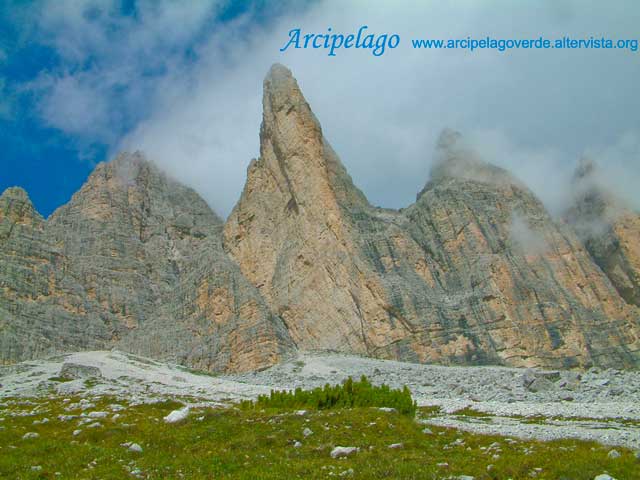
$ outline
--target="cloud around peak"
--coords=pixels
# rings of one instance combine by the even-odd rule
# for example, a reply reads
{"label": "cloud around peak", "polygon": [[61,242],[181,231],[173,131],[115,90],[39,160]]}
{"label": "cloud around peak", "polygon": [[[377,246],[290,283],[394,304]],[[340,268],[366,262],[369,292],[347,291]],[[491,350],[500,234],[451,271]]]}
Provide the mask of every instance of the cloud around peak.
{"label": "cloud around peak", "polygon": [[[510,170],[557,212],[568,202],[567,190],[575,163],[586,149],[607,164],[607,181],[617,187],[639,177],[638,115],[640,100],[634,93],[640,67],[636,53],[617,51],[427,51],[410,48],[410,38],[465,38],[469,35],[515,38],[604,35],[620,39],[638,34],[630,12],[640,10],[637,2],[623,2],[625,9],[573,0],[524,3],[428,2],[344,2],[339,13],[331,1],[318,1],[303,5],[287,1],[260,20],[252,9],[223,19],[227,3],[214,0],[190,3],[137,1],[134,14],[123,11],[119,1],[86,0],[78,2],[43,1],[35,14],[35,35],[59,54],[60,63],[31,82],[43,121],[75,138],[107,143],[114,155],[119,149],[141,150],[178,179],[197,189],[218,212],[226,216],[239,197],[249,160],[258,155],[262,81],[271,64],[279,61],[291,68],[326,135],[354,179],[374,204],[398,208],[411,203],[429,176],[437,136],[447,124],[461,131],[483,159]],[[355,50],[340,50],[335,58],[323,51],[295,50],[279,51],[292,27],[307,32],[351,32],[366,23],[372,32],[400,33],[402,45],[378,57]],[[635,188],[620,188],[637,206],[640,202]]]}

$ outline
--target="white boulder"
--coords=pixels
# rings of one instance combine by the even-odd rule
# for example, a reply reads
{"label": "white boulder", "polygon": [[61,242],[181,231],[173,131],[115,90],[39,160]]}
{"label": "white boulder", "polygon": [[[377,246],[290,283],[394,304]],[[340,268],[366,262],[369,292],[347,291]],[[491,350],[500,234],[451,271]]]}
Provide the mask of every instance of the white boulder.
{"label": "white boulder", "polygon": [[184,420],[188,417],[189,413],[189,408],[188,406],[181,409],[175,410],[171,412],[166,416],[164,418],[165,423],[177,423]]}
{"label": "white boulder", "polygon": [[349,456],[354,453],[358,453],[359,449],[358,447],[347,447],[337,446],[332,450],[330,454],[332,458],[341,458]]}

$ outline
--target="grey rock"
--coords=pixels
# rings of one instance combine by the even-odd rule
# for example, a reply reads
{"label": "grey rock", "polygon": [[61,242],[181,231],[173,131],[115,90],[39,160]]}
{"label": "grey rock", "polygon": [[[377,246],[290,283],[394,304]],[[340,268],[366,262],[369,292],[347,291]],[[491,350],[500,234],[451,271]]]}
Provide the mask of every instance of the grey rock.
{"label": "grey rock", "polygon": [[66,378],[74,379],[91,378],[98,378],[102,376],[100,369],[96,367],[71,363],[64,363],[60,371],[60,376]]}
{"label": "grey rock", "polygon": [[529,391],[534,392],[544,392],[549,391],[554,389],[554,384],[550,381],[545,378],[539,377],[541,378],[537,378],[527,387]]}
{"label": "grey rock", "polygon": [[613,449],[609,451],[607,455],[609,459],[616,459],[620,457],[621,455],[617,450]]}
{"label": "grey rock", "polygon": [[330,452],[330,456],[333,458],[341,458],[346,457],[358,452],[360,448],[356,447],[347,447],[337,446]]}

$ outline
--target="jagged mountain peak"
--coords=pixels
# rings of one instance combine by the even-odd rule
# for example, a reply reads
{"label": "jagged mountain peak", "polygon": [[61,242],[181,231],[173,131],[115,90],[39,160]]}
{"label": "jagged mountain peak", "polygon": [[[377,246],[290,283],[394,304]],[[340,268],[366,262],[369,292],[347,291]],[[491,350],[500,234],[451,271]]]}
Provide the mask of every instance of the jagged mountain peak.
{"label": "jagged mountain peak", "polygon": [[279,63],[274,63],[270,68],[264,80],[264,86],[266,90],[277,89],[288,89],[297,88],[297,83],[290,69]]}
{"label": "jagged mountain peak", "polygon": [[417,195],[417,200],[428,190],[438,185],[454,182],[470,182],[486,184],[496,188],[515,187],[523,191],[529,192],[528,188],[507,170],[492,164],[483,159],[472,145],[468,143],[460,132],[446,127],[437,138],[433,165],[430,171],[430,177],[425,186]]}
{"label": "jagged mountain peak", "polygon": [[43,221],[42,216],[35,209],[27,192],[22,187],[8,187],[0,196],[0,221],[7,218],[14,223],[20,223],[24,224],[39,223]]}
{"label": "jagged mountain peak", "polygon": [[12,200],[25,201],[31,203],[27,192],[22,188],[18,186],[9,187],[0,195],[0,199],[7,200]]}
{"label": "jagged mountain peak", "polygon": [[287,117],[295,110],[297,114],[301,116],[300,121],[308,121],[319,130],[319,124],[313,115],[310,108],[303,95],[297,81],[289,69],[280,64],[274,64],[269,71],[264,80],[263,85],[263,127],[269,127],[271,123],[278,121],[277,114],[284,110]]}
{"label": "jagged mountain peak", "polygon": [[187,232],[193,230],[198,235],[205,235],[207,230],[221,225],[222,221],[195,191],[170,177],[140,152],[131,153],[123,152],[110,161],[99,164],[81,188],[68,203],[55,211],[49,220],[52,225],[68,223],[72,218],[76,227],[79,221],[97,222],[115,228],[124,224],[134,225],[136,230],[162,231],[164,225],[170,225],[181,231]]}
{"label": "jagged mountain peak", "polygon": [[573,177],[574,182],[582,180],[586,178],[592,177],[598,170],[598,166],[594,160],[587,156],[582,156],[579,160],[576,166]]}
{"label": "jagged mountain peak", "polygon": [[[294,77],[286,67],[276,63],[271,69],[264,81],[263,100],[263,117],[260,133],[260,156],[258,160],[252,161],[248,169],[247,180],[242,198],[234,211],[241,207],[249,196],[270,197],[272,202],[277,197],[278,208],[286,216],[303,214],[309,217],[325,216],[328,212],[336,210],[339,206],[368,205],[364,195],[354,186],[350,176],[324,136],[320,124],[303,95]],[[322,199],[323,205],[318,204],[317,199]],[[236,217],[232,212],[230,219]]]}

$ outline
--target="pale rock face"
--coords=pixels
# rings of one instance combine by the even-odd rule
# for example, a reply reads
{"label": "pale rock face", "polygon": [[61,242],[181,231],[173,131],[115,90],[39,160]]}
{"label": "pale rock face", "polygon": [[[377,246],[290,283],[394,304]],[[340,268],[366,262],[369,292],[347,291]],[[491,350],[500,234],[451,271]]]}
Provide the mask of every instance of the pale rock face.
{"label": "pale rock face", "polygon": [[276,64],[265,78],[260,158],[251,163],[243,195],[224,227],[224,246],[247,278],[258,288],[275,313],[283,318],[299,349],[329,349],[409,361],[455,363],[501,363],[519,366],[569,367],[593,364],[633,365],[638,363],[638,311],[625,305],[571,230],[553,221],[533,194],[504,170],[484,163],[460,145],[460,134],[445,130],[439,144],[438,163],[415,204],[399,212],[372,207],[353,183],[324,137],[318,122],[288,69]]}

